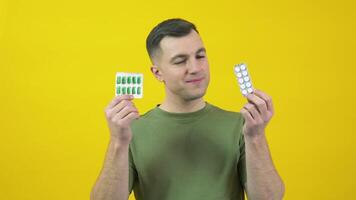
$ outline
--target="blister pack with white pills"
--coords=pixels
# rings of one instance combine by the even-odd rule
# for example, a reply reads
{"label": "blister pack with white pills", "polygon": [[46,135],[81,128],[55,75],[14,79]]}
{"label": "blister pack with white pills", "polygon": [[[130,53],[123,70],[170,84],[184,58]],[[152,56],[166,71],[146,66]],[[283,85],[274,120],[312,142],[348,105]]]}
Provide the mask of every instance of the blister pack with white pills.
{"label": "blister pack with white pills", "polygon": [[143,96],[143,74],[139,73],[118,72],[116,73],[115,90],[115,96],[128,94],[134,96],[134,98],[142,98]]}
{"label": "blister pack with white pills", "polygon": [[243,96],[247,96],[249,93],[253,93],[254,89],[252,85],[251,79],[247,69],[247,65],[244,63],[239,63],[241,64],[236,64],[234,67],[234,73],[236,77],[239,84],[240,90],[243,95]]}

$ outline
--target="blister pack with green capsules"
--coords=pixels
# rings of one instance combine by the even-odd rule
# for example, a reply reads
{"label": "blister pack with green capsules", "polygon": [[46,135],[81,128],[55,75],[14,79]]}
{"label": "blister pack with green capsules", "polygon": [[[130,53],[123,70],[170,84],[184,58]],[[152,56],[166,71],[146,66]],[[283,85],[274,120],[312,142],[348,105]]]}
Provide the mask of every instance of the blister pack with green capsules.
{"label": "blister pack with green capsules", "polygon": [[240,89],[240,90],[243,95],[243,96],[247,96],[249,93],[253,93],[254,89],[252,85],[252,83],[251,78],[247,69],[247,65],[244,63],[239,63],[241,64],[236,64],[234,67],[234,73],[237,79]]}
{"label": "blister pack with green capsules", "polygon": [[143,98],[143,74],[139,73],[119,72],[116,73],[115,88],[115,96],[128,94],[134,96],[134,98]]}

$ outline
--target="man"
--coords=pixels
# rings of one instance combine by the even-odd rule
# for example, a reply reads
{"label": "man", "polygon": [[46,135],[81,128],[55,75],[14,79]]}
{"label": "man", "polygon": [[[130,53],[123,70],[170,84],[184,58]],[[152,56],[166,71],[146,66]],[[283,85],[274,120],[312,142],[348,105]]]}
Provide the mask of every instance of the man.
{"label": "man", "polygon": [[96,200],[127,200],[133,188],[137,200],[219,200],[244,199],[244,190],[249,200],[266,199],[282,199],[284,192],[284,185],[273,164],[265,135],[265,128],[273,114],[273,105],[270,97],[264,92],[257,90],[247,96],[248,103],[238,112],[226,111],[204,101],[203,97],[206,92],[209,82],[209,66],[205,48],[197,30],[194,24],[182,19],[170,19],[160,23],[152,30],[147,39],[147,48],[152,64],[151,70],[156,79],[164,83],[166,96],[163,102],[145,114],[140,116],[132,101],[132,96],[125,95],[114,98],[105,110],[107,120],[110,131],[110,142],[102,171],[91,193],[91,199]]}

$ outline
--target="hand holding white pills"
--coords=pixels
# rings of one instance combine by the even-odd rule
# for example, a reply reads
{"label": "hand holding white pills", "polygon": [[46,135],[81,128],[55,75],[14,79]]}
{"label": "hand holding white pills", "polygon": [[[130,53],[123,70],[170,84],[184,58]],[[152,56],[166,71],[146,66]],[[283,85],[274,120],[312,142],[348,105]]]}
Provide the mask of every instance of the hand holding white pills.
{"label": "hand holding white pills", "polygon": [[264,135],[266,126],[273,116],[274,112],[273,104],[272,102],[272,98],[268,95],[260,90],[256,89],[255,88],[254,93],[246,95],[248,102],[243,107],[240,111],[244,118],[245,122],[243,129],[243,134],[247,137],[253,138],[252,137]]}
{"label": "hand holding white pills", "polygon": [[105,114],[110,131],[111,140],[115,140],[121,144],[128,145],[132,138],[132,134],[130,126],[133,120],[139,118],[139,113],[137,109],[132,101],[134,97],[130,95],[125,94],[125,95],[116,96],[105,109]]}
{"label": "hand holding white pills", "polygon": [[270,96],[260,90],[255,89],[253,93],[246,95],[248,102],[243,107],[240,111],[244,118],[245,122],[243,129],[243,134],[247,137],[254,138],[252,137],[260,136],[264,135],[266,126],[271,119],[274,113],[274,110],[272,100]]}
{"label": "hand holding white pills", "polygon": [[242,63],[234,66],[234,72],[238,81],[241,93],[247,98],[248,101],[239,112],[244,116],[245,122],[243,129],[243,134],[247,137],[251,137],[264,135],[265,128],[272,117],[274,113],[273,103],[272,102],[272,98],[268,95],[260,90],[254,89],[252,85],[251,78],[247,70],[247,64]]}

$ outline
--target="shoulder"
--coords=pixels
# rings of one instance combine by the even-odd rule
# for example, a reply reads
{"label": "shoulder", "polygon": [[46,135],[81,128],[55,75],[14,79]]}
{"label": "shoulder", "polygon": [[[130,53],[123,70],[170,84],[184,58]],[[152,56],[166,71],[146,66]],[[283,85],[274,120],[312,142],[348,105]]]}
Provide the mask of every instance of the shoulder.
{"label": "shoulder", "polygon": [[212,112],[217,115],[220,116],[224,117],[225,118],[229,118],[235,120],[242,120],[243,118],[241,113],[240,112],[228,110],[217,106],[212,104],[209,105],[212,107]]}
{"label": "shoulder", "polygon": [[145,113],[141,115],[140,116],[139,118],[133,121],[131,127],[132,125],[132,128],[137,126],[141,126],[147,123],[149,123],[150,120],[155,119],[154,114],[155,108],[153,108],[149,110]]}
{"label": "shoulder", "polygon": [[244,119],[241,113],[240,112],[228,110],[215,105],[210,104],[211,108],[211,115],[209,115],[212,120],[213,118],[214,123],[218,123],[220,124],[232,126],[238,129],[239,129],[243,126],[244,122]]}

